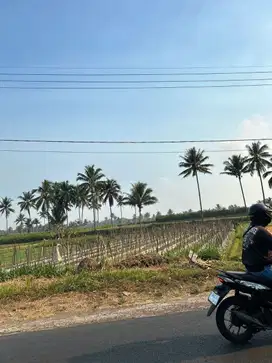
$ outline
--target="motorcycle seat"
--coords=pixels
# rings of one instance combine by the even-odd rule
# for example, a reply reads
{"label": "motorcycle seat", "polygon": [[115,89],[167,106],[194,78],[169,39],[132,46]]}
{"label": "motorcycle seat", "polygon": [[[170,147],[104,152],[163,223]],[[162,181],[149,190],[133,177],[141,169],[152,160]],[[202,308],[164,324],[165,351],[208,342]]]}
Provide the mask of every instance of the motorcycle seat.
{"label": "motorcycle seat", "polygon": [[260,276],[256,276],[252,274],[247,272],[231,271],[226,271],[226,274],[231,276],[237,279],[246,281],[251,282],[258,283],[268,287],[272,289],[272,280]]}

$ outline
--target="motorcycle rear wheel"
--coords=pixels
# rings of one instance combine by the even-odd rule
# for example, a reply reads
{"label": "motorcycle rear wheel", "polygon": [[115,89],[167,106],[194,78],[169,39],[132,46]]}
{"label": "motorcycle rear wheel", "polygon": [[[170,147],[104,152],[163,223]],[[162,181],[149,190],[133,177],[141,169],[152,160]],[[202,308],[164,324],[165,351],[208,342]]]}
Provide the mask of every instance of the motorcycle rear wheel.
{"label": "motorcycle rear wheel", "polygon": [[[223,337],[234,344],[239,345],[243,345],[249,342],[252,338],[254,334],[254,328],[249,325],[242,323],[245,331],[241,334],[238,335],[231,332],[231,327],[233,326],[237,326],[237,322],[234,322],[234,325],[228,327],[226,326],[225,315],[226,311],[232,307],[236,309],[240,309],[243,310],[244,305],[242,300],[234,296],[225,299],[219,306],[216,313],[216,323],[219,331]],[[231,317],[232,323],[233,321]]]}

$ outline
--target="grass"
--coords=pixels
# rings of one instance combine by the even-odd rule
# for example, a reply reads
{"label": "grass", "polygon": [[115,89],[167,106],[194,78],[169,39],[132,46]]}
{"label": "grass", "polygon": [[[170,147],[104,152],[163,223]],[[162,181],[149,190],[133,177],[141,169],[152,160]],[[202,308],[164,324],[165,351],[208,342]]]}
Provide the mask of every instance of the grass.
{"label": "grass", "polygon": [[[230,270],[243,270],[242,264],[237,261],[209,261],[213,268],[209,269],[204,269],[191,264],[177,250],[175,254],[168,254],[157,259],[150,256],[144,262],[142,255],[135,257],[133,261],[128,261],[127,266],[132,265],[138,261],[140,267],[136,268],[123,267],[122,263],[104,268],[99,266],[100,270],[92,271],[83,270],[79,274],[73,266],[60,268],[54,265],[37,266],[20,268],[12,272],[0,272],[0,319],[2,327],[12,325],[16,322],[43,318],[66,312],[70,316],[78,312],[89,312],[104,308],[110,309],[122,305],[129,306],[161,301],[166,302],[188,296],[203,293],[212,289],[216,283],[217,269]],[[142,267],[148,265],[149,262],[149,267]]]}
{"label": "grass", "polygon": [[208,246],[200,250],[198,253],[199,258],[200,258],[203,260],[220,260],[221,258],[220,252],[218,247],[213,245],[208,245]]}
{"label": "grass", "polygon": [[[195,267],[187,266],[182,268],[175,266],[168,266],[158,269],[138,269],[108,270],[90,273],[85,271],[79,274],[76,274],[70,271],[63,271],[58,278],[54,272],[50,278],[36,278],[35,274],[2,283],[0,291],[0,300],[2,303],[13,300],[23,300],[25,299],[36,300],[50,296],[68,293],[70,292],[87,293],[97,291],[104,292],[109,290],[124,291],[139,291],[157,289],[167,290],[173,288],[182,287],[189,284],[198,286],[210,279],[214,278],[217,272],[214,270],[205,270]],[[230,263],[224,266],[231,268],[241,268],[241,265]],[[222,268],[222,264],[218,265],[214,264],[216,268]]]}
{"label": "grass", "polygon": [[[204,270],[192,265],[187,261],[182,258],[175,258],[157,266],[152,266],[148,268],[123,268],[109,267],[104,270],[96,271],[92,272],[84,270],[80,273],[76,273],[75,267],[60,267],[53,265],[26,267],[10,272],[0,272],[0,281],[2,282],[0,292],[0,301],[4,299],[18,299],[22,298],[39,299],[48,296],[70,292],[75,292],[85,293],[97,290],[101,291],[114,288],[118,289],[131,288],[152,288],[161,285],[170,287],[179,284],[187,284],[196,279],[198,284],[208,278],[216,275],[216,269]],[[241,269],[243,265],[234,261],[213,261],[213,268],[224,268]]]}
{"label": "grass", "polygon": [[242,244],[243,234],[246,227],[246,224],[242,224],[238,226],[237,227],[233,236],[233,239],[228,248],[225,254],[225,258],[228,260],[232,260],[241,261],[242,251]]}

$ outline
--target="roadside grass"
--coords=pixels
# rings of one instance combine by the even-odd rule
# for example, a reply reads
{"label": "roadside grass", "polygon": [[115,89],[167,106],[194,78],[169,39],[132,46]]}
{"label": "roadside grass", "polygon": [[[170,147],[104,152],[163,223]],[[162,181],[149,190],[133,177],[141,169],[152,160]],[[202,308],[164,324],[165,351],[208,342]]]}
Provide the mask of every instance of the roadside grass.
{"label": "roadside grass", "polygon": [[[20,277],[12,276],[13,280],[2,282],[0,290],[0,300],[2,303],[14,300],[22,300],[26,299],[35,300],[56,295],[72,292],[86,293],[95,292],[104,292],[108,290],[123,291],[152,291],[153,289],[164,291],[168,289],[180,287],[182,289],[186,286],[193,286],[196,292],[200,290],[201,286],[209,281],[213,281],[217,273],[216,268],[243,270],[241,264],[234,261],[212,261],[213,268],[205,270],[192,265],[187,260],[182,263],[165,265],[158,267],[123,269],[110,269],[92,272],[86,271],[79,273],[72,269],[57,270],[53,265],[50,269],[47,265],[45,270],[24,271],[30,274]],[[6,275],[1,281],[8,280]]]}
{"label": "roadside grass", "polygon": [[241,261],[242,251],[242,238],[245,228],[246,228],[246,224],[243,223],[236,227],[232,242],[229,245],[225,253],[224,258],[227,260],[237,261]]}
{"label": "roadside grass", "polygon": [[220,251],[218,247],[213,245],[209,245],[199,251],[198,254],[199,258],[200,258],[205,261],[206,260],[220,260],[221,258],[221,256]]}

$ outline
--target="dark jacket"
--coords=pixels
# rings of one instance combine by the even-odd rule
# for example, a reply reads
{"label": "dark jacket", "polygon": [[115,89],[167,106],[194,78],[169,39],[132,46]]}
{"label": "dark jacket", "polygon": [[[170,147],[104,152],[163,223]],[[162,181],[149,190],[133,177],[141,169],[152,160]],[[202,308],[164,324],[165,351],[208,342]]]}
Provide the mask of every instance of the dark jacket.
{"label": "dark jacket", "polygon": [[258,226],[250,225],[244,233],[243,236],[243,242],[242,261],[248,271],[253,272],[259,272],[263,270],[266,265],[272,264],[272,259],[269,255],[269,252],[272,252],[272,236],[264,227]]}

